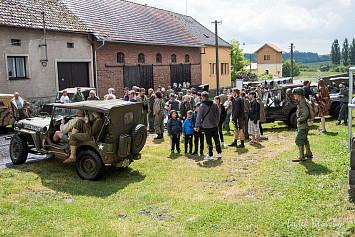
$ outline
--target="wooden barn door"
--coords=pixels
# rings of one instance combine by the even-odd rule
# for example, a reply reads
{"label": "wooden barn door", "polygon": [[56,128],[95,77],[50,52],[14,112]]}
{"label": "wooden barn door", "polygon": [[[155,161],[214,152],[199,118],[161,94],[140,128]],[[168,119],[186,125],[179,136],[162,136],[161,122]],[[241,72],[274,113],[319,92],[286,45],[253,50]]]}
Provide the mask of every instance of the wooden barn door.
{"label": "wooden barn door", "polygon": [[170,68],[171,82],[171,86],[175,86],[174,85],[175,82],[177,86],[183,85],[187,83],[189,83],[191,86],[191,64],[178,64],[174,65],[171,65]]}
{"label": "wooden barn door", "polygon": [[146,90],[150,88],[154,88],[153,67],[153,65],[144,66],[140,65],[136,66],[124,66],[124,86],[130,88],[131,90],[133,86],[137,86],[141,88],[145,88]]}
{"label": "wooden barn door", "polygon": [[90,87],[89,78],[89,70],[88,63],[86,62],[58,62],[57,66],[58,70],[59,90],[62,90],[66,88],[81,87]]}

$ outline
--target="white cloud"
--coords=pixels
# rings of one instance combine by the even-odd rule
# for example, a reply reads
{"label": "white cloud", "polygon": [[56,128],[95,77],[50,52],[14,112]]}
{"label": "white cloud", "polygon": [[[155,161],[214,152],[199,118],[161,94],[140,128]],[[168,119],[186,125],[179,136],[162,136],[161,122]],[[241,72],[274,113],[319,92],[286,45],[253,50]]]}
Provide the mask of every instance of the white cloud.
{"label": "white cloud", "polygon": [[[350,0],[300,0],[296,1],[292,0],[251,0],[247,1],[237,0],[221,0],[217,1],[211,0],[188,0],[182,1],[170,0],[132,0],[135,2],[169,10],[184,14],[186,13],[186,1],[187,1],[187,13],[194,18],[213,31],[213,26],[210,21],[218,20],[222,20],[223,24],[219,28],[219,34],[226,40],[237,39],[249,45],[261,45],[267,42],[274,43],[278,45],[285,45],[293,41],[299,43],[299,48],[316,49],[319,53],[329,53],[329,45],[323,42],[332,42],[334,38],[342,39],[346,37],[344,34],[350,31],[348,38],[355,37],[355,33],[352,29],[352,23],[355,19],[353,10],[355,6],[354,1]],[[313,39],[322,40],[323,44],[311,43]]]}

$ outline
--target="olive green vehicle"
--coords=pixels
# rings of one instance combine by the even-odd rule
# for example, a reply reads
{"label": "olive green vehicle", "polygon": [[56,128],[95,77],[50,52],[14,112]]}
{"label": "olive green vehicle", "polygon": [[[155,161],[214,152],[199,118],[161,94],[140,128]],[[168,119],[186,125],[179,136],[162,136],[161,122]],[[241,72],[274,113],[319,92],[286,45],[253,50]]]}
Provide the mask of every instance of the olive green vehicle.
{"label": "olive green vehicle", "polygon": [[12,125],[13,121],[12,120],[13,116],[12,115],[11,101],[13,97],[13,95],[11,94],[0,94],[0,128],[3,127],[5,127],[9,125]]}
{"label": "olive green vehicle", "polygon": [[54,133],[59,130],[60,123],[63,118],[67,121],[74,118],[77,109],[83,110],[87,113],[94,111],[103,113],[105,122],[100,132],[105,135],[103,140],[90,140],[79,143],[77,147],[75,167],[77,173],[82,179],[97,180],[103,176],[105,166],[124,167],[128,167],[130,163],[141,158],[140,152],[143,148],[145,144],[147,136],[147,128],[142,124],[140,124],[142,113],[142,103],[133,102],[129,102],[121,100],[110,100],[106,101],[98,100],[96,101],[87,101],[65,104],[53,103],[53,111],[51,117],[34,117],[18,121],[15,125],[15,133],[12,138],[10,145],[10,156],[13,164],[21,164],[25,163],[28,153],[43,154],[51,154],[55,157],[63,160],[69,157],[70,151],[68,143],[53,143],[53,137]]}

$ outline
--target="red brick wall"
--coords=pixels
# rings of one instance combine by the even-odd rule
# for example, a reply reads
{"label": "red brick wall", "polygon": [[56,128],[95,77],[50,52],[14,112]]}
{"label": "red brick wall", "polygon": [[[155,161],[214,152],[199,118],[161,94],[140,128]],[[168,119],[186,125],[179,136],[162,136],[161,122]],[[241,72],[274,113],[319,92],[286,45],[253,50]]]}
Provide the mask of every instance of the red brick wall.
{"label": "red brick wall", "polygon": [[[145,63],[141,63],[141,65],[154,65],[153,70],[154,84],[155,90],[159,85],[165,87],[170,86],[170,73],[171,55],[176,53],[176,64],[185,63],[185,55],[189,54],[190,63],[192,64],[191,69],[191,84],[202,84],[201,67],[200,62],[201,64],[200,48],[165,46],[151,45],[135,44],[119,43],[105,42],[105,45],[97,51],[97,74],[99,93],[100,99],[107,93],[107,89],[111,87],[116,89],[116,96],[122,96],[124,86],[123,69],[123,65],[131,66],[138,65],[138,54],[142,52],[145,56]],[[123,52],[125,56],[125,63],[117,63],[117,52]],[[162,55],[162,63],[156,63],[156,54],[159,53]],[[96,48],[103,44],[99,42],[94,43]],[[154,66],[156,65],[164,65],[162,66]]]}

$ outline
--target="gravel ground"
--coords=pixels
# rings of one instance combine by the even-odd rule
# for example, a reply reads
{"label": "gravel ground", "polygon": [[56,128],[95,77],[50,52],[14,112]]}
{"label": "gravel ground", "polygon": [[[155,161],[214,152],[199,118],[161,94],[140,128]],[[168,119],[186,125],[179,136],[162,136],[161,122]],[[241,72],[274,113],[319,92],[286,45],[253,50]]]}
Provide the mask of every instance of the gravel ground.
{"label": "gravel ground", "polygon": [[[0,133],[0,169],[7,168],[11,167],[13,165],[10,158],[9,150],[9,146],[13,133],[11,130],[5,129],[7,130],[1,130]],[[35,162],[47,159],[47,155],[38,155],[28,154],[28,158],[26,162],[27,163]]]}

